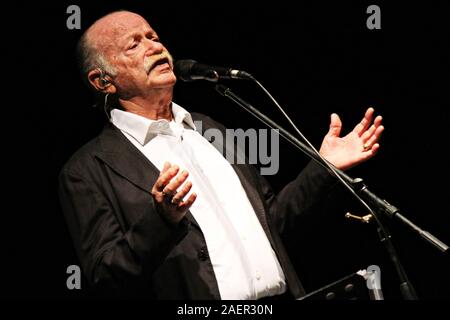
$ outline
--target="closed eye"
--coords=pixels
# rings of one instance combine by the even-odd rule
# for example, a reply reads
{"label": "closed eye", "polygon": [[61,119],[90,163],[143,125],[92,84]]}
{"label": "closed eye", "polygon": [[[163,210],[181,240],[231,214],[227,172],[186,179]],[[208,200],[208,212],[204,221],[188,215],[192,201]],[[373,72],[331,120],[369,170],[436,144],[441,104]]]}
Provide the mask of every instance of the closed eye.
{"label": "closed eye", "polygon": [[139,45],[137,44],[139,43],[135,42],[127,49],[130,50],[134,49]]}
{"label": "closed eye", "polygon": [[154,33],[152,32],[150,32],[146,34],[146,38],[155,42],[160,42],[160,40],[158,36]]}

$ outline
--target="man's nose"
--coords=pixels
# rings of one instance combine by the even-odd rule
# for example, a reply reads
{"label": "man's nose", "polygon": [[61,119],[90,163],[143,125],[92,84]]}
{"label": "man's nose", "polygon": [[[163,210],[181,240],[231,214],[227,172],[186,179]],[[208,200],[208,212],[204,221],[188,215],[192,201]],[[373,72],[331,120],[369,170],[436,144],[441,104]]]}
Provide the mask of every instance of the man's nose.
{"label": "man's nose", "polygon": [[156,54],[160,54],[164,50],[164,46],[159,42],[151,40],[148,40],[146,45],[147,45],[146,55],[148,56]]}

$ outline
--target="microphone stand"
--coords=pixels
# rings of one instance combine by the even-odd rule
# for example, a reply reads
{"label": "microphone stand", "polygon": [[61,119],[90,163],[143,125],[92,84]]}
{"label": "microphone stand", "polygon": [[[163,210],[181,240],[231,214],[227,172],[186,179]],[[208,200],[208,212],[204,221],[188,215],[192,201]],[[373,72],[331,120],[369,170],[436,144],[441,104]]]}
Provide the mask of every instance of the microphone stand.
{"label": "microphone stand", "polygon": [[[395,217],[414,231],[418,233],[421,237],[444,253],[448,254],[449,250],[448,246],[428,232],[423,230],[405,217],[400,214],[399,209],[389,203],[385,200],[380,198],[370,191],[361,178],[352,178],[342,171],[334,167],[335,172],[362,198],[372,205],[378,213],[385,214],[391,218]],[[330,174],[335,174],[327,167],[333,165],[329,163],[325,164],[319,156],[309,147],[300,141],[290,133],[254,107],[234,93],[227,87],[218,83],[215,88],[220,94],[230,99],[258,119],[273,129],[278,129],[281,136],[312,159],[329,171]],[[416,300],[417,296],[413,287],[409,280],[396,252],[392,242],[392,237],[386,227],[383,225],[373,211],[374,218],[378,225],[377,228],[380,239],[386,248],[391,260],[400,279],[400,290],[402,295],[405,300]]]}

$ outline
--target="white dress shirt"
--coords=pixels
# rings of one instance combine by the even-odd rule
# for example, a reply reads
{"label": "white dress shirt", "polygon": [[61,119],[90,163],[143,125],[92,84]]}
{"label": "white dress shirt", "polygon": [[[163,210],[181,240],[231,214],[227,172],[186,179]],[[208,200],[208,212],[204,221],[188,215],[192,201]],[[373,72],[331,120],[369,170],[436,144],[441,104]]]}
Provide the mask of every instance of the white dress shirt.
{"label": "white dress shirt", "polygon": [[218,150],[197,131],[189,113],[177,104],[172,103],[173,120],[151,120],[135,114],[115,109],[111,113],[111,122],[161,171],[165,161],[179,165],[181,171],[185,169],[190,173],[188,178],[193,184],[191,192],[195,191],[198,195],[190,211],[198,223],[204,235],[222,299],[254,299],[281,294],[286,291],[285,277],[278,260],[234,169]]}

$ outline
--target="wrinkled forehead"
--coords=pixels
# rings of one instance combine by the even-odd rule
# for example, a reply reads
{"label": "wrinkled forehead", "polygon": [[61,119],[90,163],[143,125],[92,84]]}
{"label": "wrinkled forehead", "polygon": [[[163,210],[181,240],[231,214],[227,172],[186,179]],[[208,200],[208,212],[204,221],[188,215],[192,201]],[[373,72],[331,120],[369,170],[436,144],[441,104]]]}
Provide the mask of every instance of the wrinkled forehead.
{"label": "wrinkled forehead", "polygon": [[100,49],[106,50],[109,48],[118,46],[129,37],[133,34],[139,31],[153,31],[153,30],[147,21],[142,17],[136,14],[129,12],[119,12],[107,16],[99,20],[92,25],[88,31],[90,40]]}

